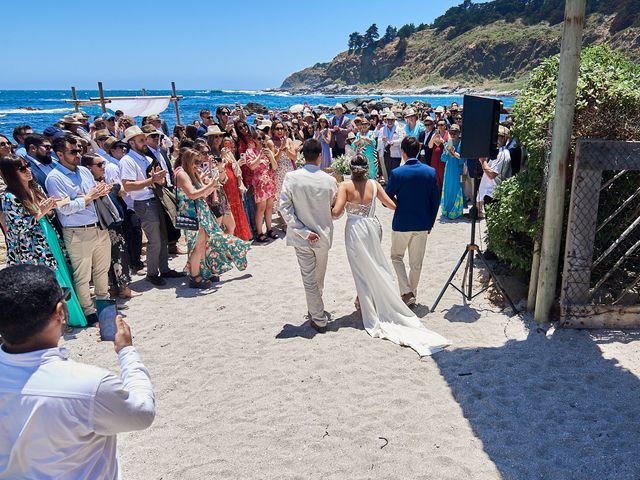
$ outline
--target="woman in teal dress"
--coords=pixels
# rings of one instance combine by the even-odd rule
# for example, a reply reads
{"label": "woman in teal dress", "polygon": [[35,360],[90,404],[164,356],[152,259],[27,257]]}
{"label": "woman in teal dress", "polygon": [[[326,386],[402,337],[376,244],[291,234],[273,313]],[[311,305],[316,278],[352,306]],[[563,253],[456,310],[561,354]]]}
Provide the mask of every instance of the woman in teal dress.
{"label": "woman in teal dress", "polygon": [[87,327],[87,322],[74,291],[72,278],[61,242],[56,231],[52,226],[48,218],[56,206],[56,199],[47,197],[34,179],[29,166],[25,160],[13,154],[0,158],[0,171],[8,187],[2,195],[2,209],[5,216],[7,228],[6,236],[7,242],[7,265],[27,264],[48,266],[54,271],[60,285],[71,289],[71,299],[67,302],[69,314],[69,327]]}
{"label": "woman in teal dress", "polygon": [[376,153],[376,145],[375,132],[369,129],[369,123],[363,122],[358,125],[358,132],[354,144],[356,147],[356,152],[362,154],[367,158],[368,164],[368,179],[377,179],[378,175],[378,169]]}
{"label": "woman in teal dress", "polygon": [[460,131],[458,125],[452,125],[449,131],[449,139],[445,144],[441,158],[441,160],[445,165],[443,191],[441,202],[441,215],[446,218],[452,219],[456,219],[462,216],[465,202],[461,180],[461,176],[464,170],[465,160],[460,157]]}
{"label": "woman in teal dress", "polygon": [[195,150],[187,148],[181,153],[181,167],[176,169],[177,201],[178,215],[198,220],[198,230],[187,230],[188,261],[186,268],[189,274],[189,287],[203,289],[210,287],[212,281],[219,281],[219,275],[235,267],[243,271],[247,265],[246,255],[251,243],[224,233],[216,222],[205,198],[219,187],[218,181],[209,181],[201,176],[199,165],[203,161],[208,161],[207,157]]}

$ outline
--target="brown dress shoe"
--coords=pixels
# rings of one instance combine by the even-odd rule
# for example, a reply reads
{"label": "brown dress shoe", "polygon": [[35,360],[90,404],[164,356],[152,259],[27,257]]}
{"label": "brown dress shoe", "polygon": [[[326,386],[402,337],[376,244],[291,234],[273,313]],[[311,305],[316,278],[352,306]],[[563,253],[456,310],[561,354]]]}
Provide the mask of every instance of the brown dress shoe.
{"label": "brown dress shoe", "polygon": [[415,295],[411,292],[402,295],[401,297],[404,303],[408,306],[410,306],[415,305],[416,301]]}

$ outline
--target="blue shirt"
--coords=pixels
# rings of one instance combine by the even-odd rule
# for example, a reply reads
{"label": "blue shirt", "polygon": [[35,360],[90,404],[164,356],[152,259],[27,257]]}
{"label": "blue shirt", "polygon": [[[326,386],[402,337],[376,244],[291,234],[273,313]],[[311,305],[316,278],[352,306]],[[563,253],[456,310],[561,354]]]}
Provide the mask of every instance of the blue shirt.
{"label": "blue shirt", "polygon": [[316,165],[307,163],[304,166],[303,164],[303,168],[313,173],[321,169],[320,168],[320,167]]}
{"label": "blue shirt", "polygon": [[15,153],[23,158],[26,158],[27,154],[26,150],[23,144],[21,144],[16,147]]}
{"label": "blue shirt", "polygon": [[416,123],[416,125],[413,130],[411,130],[408,123],[406,123],[405,128],[406,137],[407,136],[412,136],[419,140],[420,140],[420,136],[426,129],[425,125],[420,121],[418,120]]}
{"label": "blue shirt", "polygon": [[92,201],[87,207],[84,198],[96,184],[96,183],[90,170],[82,166],[78,166],[75,172],[68,169],[59,163],[52,172],[47,176],[45,183],[48,194],[53,197],[60,199],[68,196],[71,200],[69,204],[56,209],[57,215],[63,227],[72,227],[83,226],[98,223],[98,218]]}

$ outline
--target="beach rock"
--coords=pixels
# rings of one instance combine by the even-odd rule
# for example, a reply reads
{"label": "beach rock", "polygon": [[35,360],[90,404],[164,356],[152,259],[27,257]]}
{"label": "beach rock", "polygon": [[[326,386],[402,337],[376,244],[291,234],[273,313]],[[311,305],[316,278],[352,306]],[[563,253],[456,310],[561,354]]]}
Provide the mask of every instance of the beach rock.
{"label": "beach rock", "polygon": [[254,114],[263,114],[263,115],[268,113],[268,108],[263,105],[259,103],[254,102],[250,102],[246,104],[245,109],[248,113],[249,115]]}
{"label": "beach rock", "polygon": [[35,107],[27,106],[19,106],[18,109],[30,111],[38,111],[43,109]]}

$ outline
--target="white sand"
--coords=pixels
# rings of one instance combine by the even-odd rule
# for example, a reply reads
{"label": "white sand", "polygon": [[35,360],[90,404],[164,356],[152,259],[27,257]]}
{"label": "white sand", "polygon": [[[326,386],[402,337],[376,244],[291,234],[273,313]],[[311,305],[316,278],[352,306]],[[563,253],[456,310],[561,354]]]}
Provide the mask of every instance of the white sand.
{"label": "white sand", "polygon": [[[510,318],[481,296],[464,308],[459,294],[450,288],[436,312],[427,315],[427,306],[417,307],[425,325],[452,340],[451,348],[421,361],[413,350],[367,336],[353,307],[354,285],[343,248],[344,218],[336,223],[336,240],[331,253],[325,292],[326,305],[335,320],[327,334],[319,335],[304,324],[305,302],[294,252],[281,241],[251,249],[248,271],[226,273],[217,290],[200,294],[176,280],[129,302],[128,319],[135,332],[135,343],[152,375],[157,401],[157,418],[149,430],[120,435],[121,459],[126,479],[396,479],[640,479],[640,401],[640,355],[634,341],[639,335],[570,331],[538,333],[519,317]],[[467,242],[469,226],[466,222],[437,224],[429,241],[417,302],[430,306]],[[96,329],[88,329],[65,342],[77,360],[117,369],[111,343],[96,344]],[[391,214],[380,208],[379,216],[385,230],[383,246],[389,252]],[[183,268],[184,255],[171,261],[174,268]],[[136,281],[133,288],[148,289],[144,281]]]}

